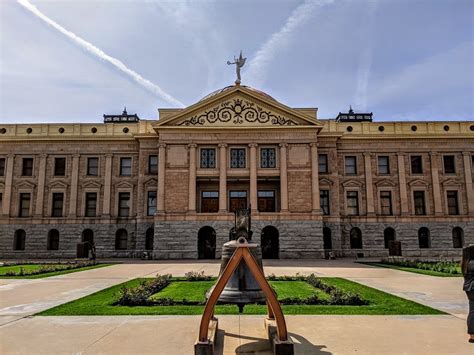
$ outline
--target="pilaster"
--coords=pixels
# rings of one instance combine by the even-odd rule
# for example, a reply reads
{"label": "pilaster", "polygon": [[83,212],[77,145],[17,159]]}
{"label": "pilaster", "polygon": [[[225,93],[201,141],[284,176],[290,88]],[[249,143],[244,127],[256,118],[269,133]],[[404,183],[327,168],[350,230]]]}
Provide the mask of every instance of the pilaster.
{"label": "pilaster", "polygon": [[196,150],[197,144],[188,144],[189,152],[189,193],[188,212],[196,212]]}
{"label": "pilaster", "polygon": [[399,183],[400,203],[400,207],[401,215],[404,216],[408,215],[409,211],[408,207],[407,186],[405,168],[405,154],[398,153],[397,157],[398,161],[398,177]]}
{"label": "pilaster", "polygon": [[443,215],[441,196],[441,192],[440,187],[438,166],[439,158],[439,154],[435,152],[430,152],[431,171],[432,181],[433,194],[434,206],[435,215]]}
{"label": "pilaster", "polygon": [[463,157],[464,173],[466,190],[466,194],[468,209],[468,214],[470,215],[474,215],[474,197],[472,177],[471,160],[471,154],[468,152],[463,152]]}
{"label": "pilaster", "polygon": [[319,177],[318,151],[318,143],[311,143],[311,161],[312,183],[312,213],[320,213],[321,209],[320,202]]}
{"label": "pilaster", "polygon": [[280,146],[280,190],[281,198],[280,196],[281,202],[281,212],[288,212],[288,188],[287,165],[287,143],[281,143]]}
{"label": "pilaster", "polygon": [[112,165],[113,155],[111,154],[106,154],[105,166],[105,170],[104,193],[104,197],[102,215],[106,216],[110,216],[111,199],[112,179],[112,173],[113,163]]}
{"label": "pilaster", "polygon": [[250,204],[256,212],[258,210],[257,187],[257,145],[258,144],[254,143],[249,144],[250,150]]}
{"label": "pilaster", "polygon": [[373,186],[372,173],[371,157],[371,153],[366,152],[364,153],[365,175],[366,193],[367,211],[367,215],[375,215],[374,200]]}
{"label": "pilaster", "polygon": [[76,217],[77,211],[77,200],[78,188],[79,166],[80,156],[79,154],[75,154],[72,158],[72,173],[71,180],[70,201],[69,208],[68,217],[72,218]]}
{"label": "pilaster", "polygon": [[35,211],[34,215],[37,217],[43,217],[44,194],[45,188],[46,166],[47,158],[47,154],[41,154],[39,158],[39,165],[37,194],[36,198]]}
{"label": "pilaster", "polygon": [[13,184],[14,162],[15,156],[14,154],[10,154],[7,158],[6,167],[5,190],[4,189],[3,205],[2,212],[3,210],[3,215],[8,216],[10,215],[10,211],[12,192]]}

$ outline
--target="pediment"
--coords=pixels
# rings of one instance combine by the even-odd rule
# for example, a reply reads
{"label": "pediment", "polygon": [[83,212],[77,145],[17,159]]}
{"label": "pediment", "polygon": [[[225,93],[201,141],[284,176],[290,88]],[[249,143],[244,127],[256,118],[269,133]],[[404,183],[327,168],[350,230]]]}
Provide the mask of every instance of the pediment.
{"label": "pediment", "polygon": [[388,179],[383,179],[378,181],[374,184],[378,187],[394,187],[398,185],[392,181]]}
{"label": "pediment", "polygon": [[101,188],[102,185],[98,182],[94,181],[87,181],[89,182],[85,182],[82,186],[85,188]]}
{"label": "pediment", "polygon": [[450,178],[442,182],[442,185],[445,186],[460,186],[461,184],[457,181],[454,179]]}
{"label": "pediment", "polygon": [[235,85],[217,94],[205,98],[197,103],[166,117],[158,121],[154,126],[155,129],[169,127],[205,128],[226,127],[228,128],[259,127],[313,126],[316,128],[323,126],[313,117],[282,104],[265,94],[247,87]]}
{"label": "pediment", "polygon": [[116,184],[115,185],[116,188],[133,188],[134,184],[126,181],[122,181]]}
{"label": "pediment", "polygon": [[61,181],[53,181],[55,182],[51,182],[48,186],[50,188],[67,188],[68,186],[69,185]]}
{"label": "pediment", "polygon": [[363,185],[364,184],[360,181],[355,179],[351,179],[343,182],[342,185],[345,187],[362,187]]}
{"label": "pediment", "polygon": [[425,187],[430,185],[425,181],[421,179],[415,179],[409,182],[410,187],[411,186],[423,186]]}
{"label": "pediment", "polygon": [[319,185],[322,186],[320,185],[324,186],[328,186],[333,185],[333,182],[330,180],[326,178],[320,178],[319,181]]}
{"label": "pediment", "polygon": [[157,179],[158,178],[150,177],[145,180],[144,181],[144,186],[156,186],[157,184]]}
{"label": "pediment", "polygon": [[30,189],[35,187],[36,185],[35,183],[28,181],[22,181],[17,184],[15,184],[15,187],[18,189]]}

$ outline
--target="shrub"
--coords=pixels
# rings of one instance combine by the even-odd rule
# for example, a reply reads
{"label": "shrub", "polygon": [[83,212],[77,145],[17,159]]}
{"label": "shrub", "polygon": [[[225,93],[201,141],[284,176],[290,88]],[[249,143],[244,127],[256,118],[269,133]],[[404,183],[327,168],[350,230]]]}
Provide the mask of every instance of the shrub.
{"label": "shrub", "polygon": [[399,266],[419,269],[432,271],[451,274],[461,274],[459,263],[453,261],[443,260],[437,262],[429,261],[413,260],[415,261],[407,260],[400,260],[389,258],[382,261],[383,264]]}
{"label": "shrub", "polygon": [[153,280],[142,280],[138,286],[132,287],[124,287],[120,290],[119,297],[116,303],[123,306],[143,306],[150,305],[152,302],[148,300],[150,296],[158,292],[162,289],[168,285],[171,279],[172,275],[169,274],[161,275],[158,274]]}
{"label": "shrub", "polygon": [[[38,269],[34,270],[27,271],[21,266],[17,272],[13,271],[8,271],[3,275],[8,276],[30,276],[43,274],[48,273],[61,271],[70,270],[92,266],[96,265],[96,262],[91,261],[91,262],[72,263],[56,264],[40,264]],[[10,264],[7,266],[15,266],[20,264]],[[24,265],[23,263],[19,265]]]}
{"label": "shrub", "polygon": [[185,274],[185,277],[187,281],[209,281],[213,278],[211,276],[207,275],[205,275],[204,271],[199,272],[195,271],[190,271]]}

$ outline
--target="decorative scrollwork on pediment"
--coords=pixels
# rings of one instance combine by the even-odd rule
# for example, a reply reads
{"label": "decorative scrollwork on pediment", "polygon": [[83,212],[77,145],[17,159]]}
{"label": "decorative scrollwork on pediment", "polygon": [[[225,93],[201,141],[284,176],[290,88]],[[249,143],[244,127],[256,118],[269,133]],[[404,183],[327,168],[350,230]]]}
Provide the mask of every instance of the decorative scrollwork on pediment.
{"label": "decorative scrollwork on pediment", "polygon": [[250,101],[237,98],[235,99],[223,102],[209,110],[194,116],[180,123],[179,126],[203,126],[217,122],[230,123],[240,125],[246,123],[256,123],[285,126],[293,126],[298,124],[295,121],[273,113]]}

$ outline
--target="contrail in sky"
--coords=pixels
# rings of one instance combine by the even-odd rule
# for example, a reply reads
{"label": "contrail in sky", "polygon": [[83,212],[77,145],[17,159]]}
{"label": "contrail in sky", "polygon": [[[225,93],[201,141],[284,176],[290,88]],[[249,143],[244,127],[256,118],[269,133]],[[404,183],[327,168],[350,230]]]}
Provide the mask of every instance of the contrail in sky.
{"label": "contrail in sky", "polygon": [[39,18],[54,28],[67,37],[80,47],[86,50],[95,56],[111,64],[119,70],[130,77],[143,87],[152,93],[160,97],[164,100],[173,105],[176,105],[180,107],[184,107],[184,104],[166,92],[157,85],[147,79],[143,78],[140,74],[128,68],[124,63],[117,59],[110,56],[89,42],[79,37],[72,32],[67,30],[63,27],[48,17],[40,11],[32,4],[27,0],[17,0],[19,4]]}
{"label": "contrail in sky", "polygon": [[257,52],[254,59],[249,64],[248,77],[254,79],[256,84],[261,84],[264,80],[266,66],[275,56],[277,51],[287,45],[291,34],[296,30],[303,25],[312,17],[314,12],[317,8],[333,2],[333,0],[306,0],[306,1],[293,10],[293,11],[279,31],[272,34],[270,38],[263,44]]}

